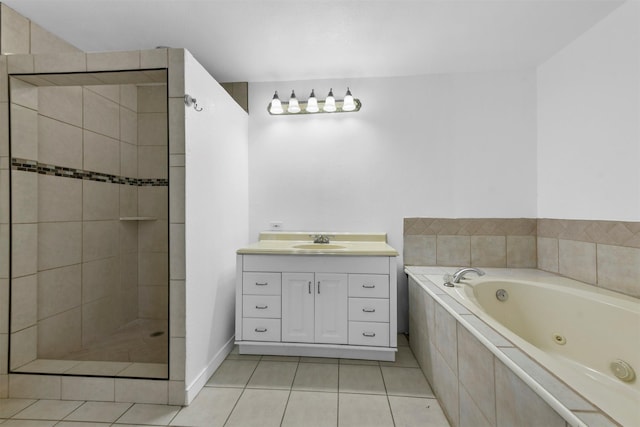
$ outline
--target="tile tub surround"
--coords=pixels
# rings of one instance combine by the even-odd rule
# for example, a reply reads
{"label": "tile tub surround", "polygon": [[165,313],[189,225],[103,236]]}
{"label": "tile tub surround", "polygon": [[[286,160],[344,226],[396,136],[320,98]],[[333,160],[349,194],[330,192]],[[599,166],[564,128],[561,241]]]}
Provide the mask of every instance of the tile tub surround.
{"label": "tile tub surround", "polygon": [[408,266],[425,266],[429,265],[458,266],[537,268],[635,297],[640,297],[640,222],[554,219],[480,219],[404,218],[404,264]]}
{"label": "tile tub surround", "polygon": [[[478,425],[495,426],[509,425],[528,426],[540,425],[551,426],[583,426],[588,425],[617,426],[608,417],[527,356],[520,350],[429,280],[425,275],[439,275],[453,272],[452,268],[436,267],[407,267],[405,271],[409,274],[410,328],[411,337],[410,344],[422,369],[438,397],[449,420],[453,426],[474,426]],[[491,269],[487,273],[517,277],[523,274],[550,275],[539,270]],[[553,395],[546,390],[554,390]]]}

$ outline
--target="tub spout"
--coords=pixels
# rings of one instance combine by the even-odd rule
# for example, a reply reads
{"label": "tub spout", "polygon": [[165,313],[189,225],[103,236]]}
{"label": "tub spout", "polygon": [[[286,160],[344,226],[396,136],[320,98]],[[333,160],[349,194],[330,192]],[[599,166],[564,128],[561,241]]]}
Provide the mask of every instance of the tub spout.
{"label": "tub spout", "polygon": [[470,272],[475,272],[478,276],[482,276],[486,274],[482,270],[475,268],[461,268],[453,274],[453,278],[452,282],[454,283],[458,283],[461,281],[460,280],[464,279],[466,274]]}

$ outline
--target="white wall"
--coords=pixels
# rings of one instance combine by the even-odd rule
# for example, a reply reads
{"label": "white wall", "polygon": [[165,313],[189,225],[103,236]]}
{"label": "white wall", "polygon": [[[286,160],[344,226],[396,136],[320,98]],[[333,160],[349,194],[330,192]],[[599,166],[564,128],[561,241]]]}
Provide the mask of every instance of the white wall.
{"label": "white wall", "polygon": [[185,52],[185,92],[195,97],[204,108],[201,113],[187,107],[185,114],[186,160],[185,184],[186,272],[186,360],[185,383],[191,397],[200,390],[194,388],[206,381],[226,354],[224,345],[229,345],[234,334],[235,292],[235,251],[248,243],[248,154],[247,115],[189,53]]}
{"label": "white wall", "polygon": [[[535,71],[524,71],[423,76],[419,77],[264,83],[250,84],[249,155],[250,237],[255,240],[259,231],[268,229],[269,221],[278,220],[289,230],[378,231],[388,232],[390,244],[402,253],[403,217],[533,217],[536,213],[536,166]],[[343,97],[347,84],[363,104],[361,112],[348,114],[301,116],[270,116],[265,109],[276,89],[284,101],[294,88],[300,100],[306,98],[313,87],[321,99],[332,86],[338,99]],[[399,329],[407,331],[406,280],[404,274],[399,274]],[[403,261],[399,258],[399,273]]]}
{"label": "white wall", "polygon": [[538,68],[538,216],[545,218],[590,219],[634,221],[640,220],[640,2],[628,1]]}

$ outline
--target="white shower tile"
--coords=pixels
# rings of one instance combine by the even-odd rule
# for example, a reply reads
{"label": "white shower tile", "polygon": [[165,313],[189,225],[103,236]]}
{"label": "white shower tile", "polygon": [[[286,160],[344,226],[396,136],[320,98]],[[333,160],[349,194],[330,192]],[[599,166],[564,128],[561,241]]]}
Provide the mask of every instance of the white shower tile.
{"label": "white shower tile", "polygon": [[10,8],[2,5],[0,17],[0,37],[2,37],[2,54],[24,54],[29,53],[30,47],[30,20]]}
{"label": "white shower tile", "polygon": [[140,252],[169,252],[168,241],[168,220],[156,220],[154,221],[141,221],[138,225],[138,246]]}
{"label": "white shower tile", "polygon": [[108,84],[106,85],[95,85],[85,86],[84,89],[93,92],[106,98],[116,103],[120,103],[120,85],[115,85]]}
{"label": "white shower tile", "polygon": [[83,169],[83,157],[82,130],[80,127],[47,117],[43,115],[38,115],[38,160],[42,163],[69,167],[79,169]]}
{"label": "white shower tile", "polygon": [[11,288],[11,332],[15,332],[28,327],[36,325],[37,317],[38,285],[37,274],[12,279]]}
{"label": "white shower tile", "polygon": [[120,107],[120,140],[126,142],[133,144],[138,144],[138,132],[139,122],[137,113],[121,106]]}
{"label": "white shower tile", "polygon": [[37,87],[33,85],[16,78],[11,78],[11,102],[18,105],[35,110],[38,110],[38,91]]}
{"label": "white shower tile", "polygon": [[82,250],[82,222],[57,222],[55,223],[42,223],[38,224],[37,260],[39,270],[44,270],[52,268],[77,264],[81,262]]}
{"label": "white shower tile", "polygon": [[[39,230],[38,225],[34,224],[16,224],[12,226],[11,253],[12,272],[11,273],[13,277],[19,277],[36,273],[38,269],[38,262],[40,257]],[[38,254],[37,258],[34,254]]]}
{"label": "white shower tile", "polygon": [[163,146],[138,146],[138,171],[139,177],[147,179],[152,178],[157,179],[168,178],[168,170],[167,147]]}
{"label": "white shower tile", "polygon": [[184,58],[186,53],[185,49],[178,49],[170,48],[168,51],[168,65],[169,71],[168,73],[169,97],[179,97],[182,105],[182,110],[184,113],[184,106],[183,99],[185,92],[185,84],[184,67],[185,63]]}
{"label": "white shower tile", "polygon": [[168,219],[168,188],[164,186],[143,186],[138,188],[138,216],[151,217],[166,220]]}
{"label": "white shower tile", "polygon": [[120,143],[118,140],[92,131],[84,130],[83,135],[83,167],[85,170],[115,175],[120,175]]}
{"label": "white shower tile", "polygon": [[166,68],[168,64],[168,54],[166,48],[161,48],[157,49],[140,50],[140,60],[142,69],[161,68]]}
{"label": "white shower tile", "polygon": [[82,180],[82,216],[84,221],[107,220],[114,220],[119,218],[119,209],[120,185],[114,183],[102,182],[86,180]]}
{"label": "white shower tile", "polygon": [[39,222],[82,221],[82,180],[46,175],[38,174],[38,187],[36,192],[38,199],[38,218]]}
{"label": "white shower tile", "polygon": [[77,72],[82,72],[87,70],[87,61],[86,54],[81,52],[73,53],[65,52],[67,53],[44,54],[34,55],[34,69],[35,73]]}
{"label": "white shower tile", "polygon": [[138,177],[138,150],[136,145],[131,144],[124,142],[120,142],[120,174],[125,177],[134,178]]}
{"label": "white shower tile", "polygon": [[86,129],[96,133],[117,139],[119,138],[119,107],[117,103],[110,100],[89,90],[84,89],[83,94],[83,127]]}
{"label": "white shower tile", "polygon": [[11,365],[10,368],[13,369],[18,368],[36,359],[37,358],[38,344],[38,326],[33,326],[26,329],[11,334],[10,361]]}
{"label": "white shower tile", "polygon": [[138,141],[137,139],[138,145],[163,146],[167,146],[168,139],[167,112],[157,112],[155,113],[138,113]]}
{"label": "white shower tile", "polygon": [[142,86],[138,87],[138,113],[167,113],[167,95],[166,86],[162,85],[154,85],[152,86]]}
{"label": "white shower tile", "polygon": [[138,316],[142,318],[162,319],[166,319],[168,315],[168,286],[138,286],[138,295],[139,307]]}
{"label": "white shower tile", "polygon": [[[9,306],[9,280],[4,278],[0,280],[0,334],[8,334]],[[2,369],[2,365],[0,365],[0,370]],[[172,295],[173,298],[173,292]]]}
{"label": "white shower tile", "polygon": [[12,180],[11,184],[12,208],[12,220],[14,224],[27,223],[34,223],[38,221],[38,174],[31,172],[19,171],[11,170],[11,176]]}
{"label": "white shower tile", "polygon": [[38,328],[39,333],[37,339],[39,357],[52,359],[64,356],[73,351],[80,350],[82,343],[81,331],[82,319],[80,306],[69,310],[49,317],[40,321]]}
{"label": "white shower tile", "polygon": [[34,56],[25,54],[17,54],[15,55],[11,55],[7,57],[7,69],[9,74],[30,73],[34,73]]}
{"label": "white shower tile", "polygon": [[[114,400],[114,378],[93,378],[71,377],[62,377],[61,390],[61,399],[66,400],[102,401],[109,402]],[[97,418],[91,421],[98,421]]]}
{"label": "white shower tile", "polygon": [[137,112],[137,86],[133,84],[124,84],[119,86],[120,88],[120,102],[121,106],[130,110],[130,111]]}
{"label": "white shower tile", "polygon": [[[145,380],[117,378],[115,381],[115,401],[120,402],[133,402],[165,405],[168,401],[168,382],[164,381]],[[120,421],[125,422],[122,418]]]}
{"label": "white shower tile", "polygon": [[86,262],[99,259],[116,256],[118,254],[119,242],[118,232],[119,226],[119,221],[84,221],[82,229],[82,259]]}
{"label": "white shower tile", "polygon": [[42,399],[60,399],[61,381],[61,376],[49,375],[45,376],[41,375],[27,375],[13,374],[9,376],[9,385],[11,396],[15,398]]}
{"label": "white shower tile", "polygon": [[131,70],[140,68],[140,51],[127,51],[125,52],[105,52],[87,53],[87,71],[93,71],[120,70]]}
{"label": "white shower tile", "polygon": [[[185,108],[183,95],[180,95],[180,98],[169,98],[169,154],[185,154],[185,127],[184,123],[185,119]],[[182,93],[184,93],[184,89],[182,89]]]}
{"label": "white shower tile", "polygon": [[39,87],[38,92],[39,98],[38,102],[39,108],[39,114],[79,127],[82,127],[82,88],[75,86],[51,86],[49,87]]}
{"label": "white shower tile", "polygon": [[120,275],[120,261],[119,257],[111,257],[83,263],[82,264],[82,299],[84,303],[99,299],[108,296],[115,296],[116,288],[115,284],[119,283]]}
{"label": "white shower tile", "polygon": [[37,124],[38,118],[38,112],[15,104],[11,104],[11,153],[12,157],[33,160],[38,160],[38,128]]}
{"label": "white shower tile", "polygon": [[169,272],[168,265],[168,253],[158,252],[143,252],[139,254],[138,273],[138,280],[140,285],[147,286],[167,286],[168,282],[168,276]]}

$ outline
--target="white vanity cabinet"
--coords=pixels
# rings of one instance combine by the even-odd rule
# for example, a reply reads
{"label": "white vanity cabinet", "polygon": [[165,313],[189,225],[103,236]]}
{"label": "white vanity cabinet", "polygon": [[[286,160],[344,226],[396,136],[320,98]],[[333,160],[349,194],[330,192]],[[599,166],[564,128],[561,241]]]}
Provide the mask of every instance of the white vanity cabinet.
{"label": "white vanity cabinet", "polygon": [[394,360],[397,347],[396,338],[397,329],[396,316],[396,256],[239,254],[237,260],[236,339],[241,354],[295,355],[302,356],[355,358],[378,360]]}
{"label": "white vanity cabinet", "polygon": [[347,274],[315,273],[282,273],[282,342],[322,343],[329,344],[348,344],[348,332],[347,321],[348,317],[347,290]]}

